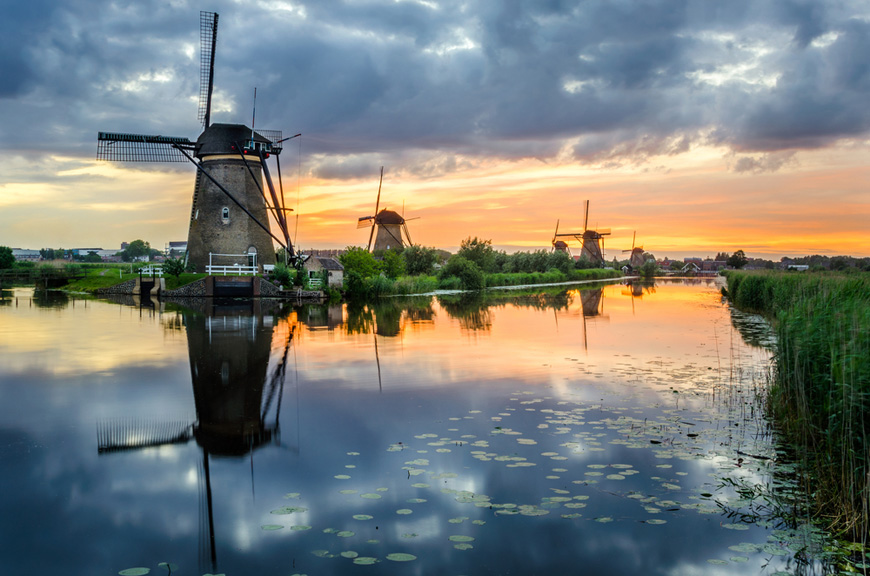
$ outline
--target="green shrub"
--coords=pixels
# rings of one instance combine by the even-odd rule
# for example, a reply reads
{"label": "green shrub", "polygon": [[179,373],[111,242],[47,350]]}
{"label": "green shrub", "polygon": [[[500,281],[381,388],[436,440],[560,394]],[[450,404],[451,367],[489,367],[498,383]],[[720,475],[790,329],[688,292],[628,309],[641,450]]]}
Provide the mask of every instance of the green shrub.
{"label": "green shrub", "polygon": [[449,259],[447,263],[441,270],[439,275],[442,277],[455,277],[459,279],[462,289],[475,291],[485,289],[485,283],[484,273],[478,265],[464,257],[458,255],[454,255]]}

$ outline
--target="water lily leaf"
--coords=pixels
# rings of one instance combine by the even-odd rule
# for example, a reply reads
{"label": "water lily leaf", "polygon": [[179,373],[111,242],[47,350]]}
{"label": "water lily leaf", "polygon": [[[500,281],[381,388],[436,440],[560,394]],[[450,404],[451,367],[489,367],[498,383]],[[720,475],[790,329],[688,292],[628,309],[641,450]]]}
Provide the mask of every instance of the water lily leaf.
{"label": "water lily leaf", "polygon": [[150,573],[150,569],[145,567],[136,567],[123,570],[121,570],[118,574],[122,576],[142,576],[146,575]]}
{"label": "water lily leaf", "polygon": [[447,539],[453,542],[471,542],[475,540],[475,538],[470,536],[462,535],[452,535]]}
{"label": "water lily leaf", "polygon": [[364,557],[360,556],[353,559],[353,563],[359,565],[372,565],[377,563],[379,559],[372,557]]}
{"label": "water lily leaf", "polygon": [[386,556],[387,559],[392,561],[399,562],[403,562],[412,561],[417,559],[417,557],[411,554],[405,553],[391,553]]}

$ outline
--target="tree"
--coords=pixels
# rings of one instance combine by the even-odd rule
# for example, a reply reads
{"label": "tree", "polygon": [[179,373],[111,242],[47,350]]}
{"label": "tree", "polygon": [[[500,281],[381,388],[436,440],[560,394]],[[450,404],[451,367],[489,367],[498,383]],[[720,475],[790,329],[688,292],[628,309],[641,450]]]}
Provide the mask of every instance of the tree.
{"label": "tree", "polygon": [[121,253],[123,262],[129,262],[141,257],[150,255],[151,251],[150,244],[140,239],[138,239],[129,243],[129,244]]}
{"label": "tree", "polygon": [[183,259],[179,258],[169,258],[164,262],[163,266],[163,270],[168,274],[173,276],[177,279],[184,270],[185,267]]}
{"label": "tree", "polygon": [[371,253],[364,249],[359,247],[349,247],[345,253],[339,256],[339,259],[344,268],[346,277],[350,272],[354,272],[361,278],[367,278],[375,276],[379,274],[381,270],[380,264]]}
{"label": "tree", "polygon": [[434,248],[427,248],[417,245],[412,245],[407,247],[403,250],[402,255],[405,260],[406,273],[411,276],[422,275],[430,275],[437,260],[437,254]]}
{"label": "tree", "polygon": [[405,262],[398,251],[390,249],[391,250],[386,250],[382,257],[381,268],[384,274],[389,278],[394,280],[403,275],[405,271]]}
{"label": "tree", "polygon": [[641,276],[647,278],[654,277],[658,269],[657,262],[653,259],[649,259],[644,262],[641,266],[639,271]]}
{"label": "tree", "polygon": [[547,254],[547,269],[555,268],[567,275],[574,266],[573,258],[566,252],[556,251],[552,251]]}
{"label": "tree", "polygon": [[728,260],[730,256],[725,252],[719,252],[714,259],[714,260],[719,261],[726,261]]}
{"label": "tree", "polygon": [[98,263],[102,262],[102,258],[94,251],[89,251],[87,255],[83,259],[84,262],[93,263]]}
{"label": "tree", "polygon": [[6,246],[0,246],[0,269],[9,269],[13,267],[15,262],[15,259],[11,248]]}
{"label": "tree", "polygon": [[744,250],[737,250],[732,256],[728,257],[727,261],[727,265],[732,267],[736,269],[741,269],[748,263],[748,259],[745,255]]}
{"label": "tree", "polygon": [[477,264],[466,258],[457,254],[450,258],[445,266],[441,269],[440,274],[441,278],[451,276],[459,278],[463,288],[469,290],[482,290],[485,286],[485,282],[484,273]]}
{"label": "tree", "polygon": [[482,240],[475,237],[473,238],[469,237],[462,241],[457,255],[474,263],[484,272],[495,272],[495,256],[494,251],[491,245],[491,240]]}

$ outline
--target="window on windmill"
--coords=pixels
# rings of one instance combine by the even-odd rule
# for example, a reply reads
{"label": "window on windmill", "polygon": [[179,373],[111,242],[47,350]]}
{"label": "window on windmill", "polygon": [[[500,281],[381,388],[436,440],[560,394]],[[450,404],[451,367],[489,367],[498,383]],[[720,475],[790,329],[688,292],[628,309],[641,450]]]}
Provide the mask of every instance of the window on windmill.
{"label": "window on windmill", "polygon": [[225,223],[229,222],[230,215],[229,214],[229,208],[225,206],[225,207],[222,208],[221,217],[223,222]]}

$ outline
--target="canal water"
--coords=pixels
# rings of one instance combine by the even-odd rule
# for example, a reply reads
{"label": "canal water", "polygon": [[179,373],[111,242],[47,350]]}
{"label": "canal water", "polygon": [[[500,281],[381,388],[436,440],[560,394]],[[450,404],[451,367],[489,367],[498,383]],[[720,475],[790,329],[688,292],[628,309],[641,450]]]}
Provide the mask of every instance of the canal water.
{"label": "canal water", "polygon": [[234,575],[353,574],[804,574],[819,571],[814,532],[770,495],[788,491],[790,472],[763,417],[763,391],[769,363],[769,335],[757,320],[728,309],[713,279],[514,292],[385,300],[374,305],[298,306],[267,300],[144,305],[133,299],[111,302],[22,289],[3,292],[0,309],[0,565],[7,574],[219,574]]}

